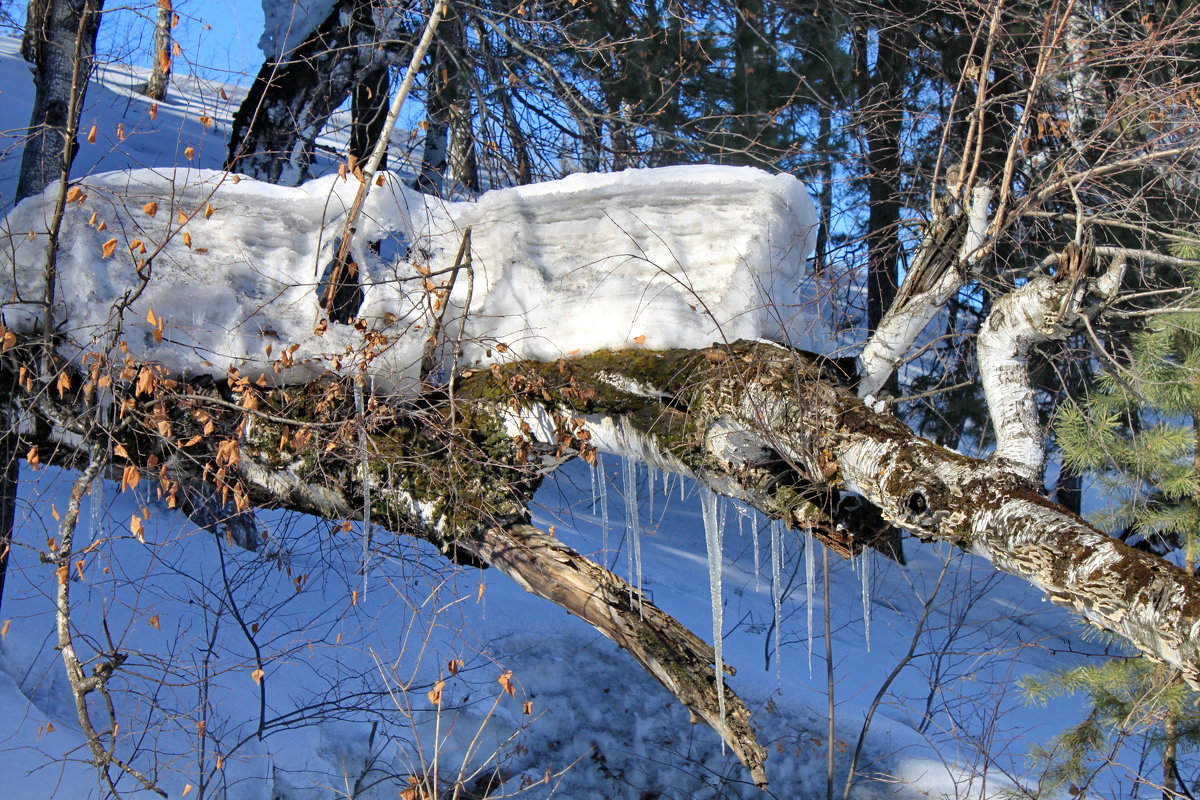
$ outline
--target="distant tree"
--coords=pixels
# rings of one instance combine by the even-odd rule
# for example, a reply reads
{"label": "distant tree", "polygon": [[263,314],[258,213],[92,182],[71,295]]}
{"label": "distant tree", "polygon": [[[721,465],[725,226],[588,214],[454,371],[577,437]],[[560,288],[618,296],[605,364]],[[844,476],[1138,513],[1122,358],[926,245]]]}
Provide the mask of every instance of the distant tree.
{"label": "distant tree", "polygon": [[35,98],[29,126],[29,138],[23,151],[16,199],[22,199],[42,191],[48,184],[66,178],[77,148],[75,141],[84,94],[90,77],[103,0],[31,0],[28,5],[27,20],[21,43],[21,55],[30,64],[34,76]]}
{"label": "distant tree", "polygon": [[150,77],[140,90],[154,101],[162,101],[166,99],[173,55],[171,31],[176,21],[171,0],[158,0],[158,6],[152,50],[153,64]]}

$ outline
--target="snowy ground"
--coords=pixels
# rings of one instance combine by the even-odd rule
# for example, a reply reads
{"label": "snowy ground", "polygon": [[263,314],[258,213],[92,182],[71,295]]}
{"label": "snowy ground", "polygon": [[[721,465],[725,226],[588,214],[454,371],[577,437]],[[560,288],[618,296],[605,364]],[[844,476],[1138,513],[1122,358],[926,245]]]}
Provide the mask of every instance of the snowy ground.
{"label": "snowy ground", "polygon": [[[417,543],[381,537],[364,587],[359,532],[298,515],[260,514],[269,538],[257,554],[229,548],[146,496],[109,485],[88,500],[85,531],[100,544],[74,586],[80,636],[97,649],[133,653],[116,690],[124,748],[175,797],[187,795],[245,798],[396,797],[411,775],[501,774],[503,792],[531,797],[696,798],[761,796],[710,729],[687,724],[687,712],[595,631],[493,574],[448,567]],[[1024,707],[1013,682],[1027,671],[1073,664],[1081,645],[1070,620],[1017,581],[997,575],[986,563],[910,543],[905,568],[876,556],[854,564],[831,559],[829,618],[832,629],[838,794],[875,697],[898,664],[904,666],[883,692],[867,733],[852,797],[985,797],[1023,780],[1028,745],[1048,738],[1077,713],[1067,702],[1049,711]],[[825,796],[826,695],[820,553],[792,532],[776,543],[763,519],[723,502],[722,654],[739,672],[730,682],[756,714],[774,798]],[[73,477],[52,469],[23,471],[21,529],[5,594],[0,652],[0,765],[8,799],[99,796],[54,649],[48,598],[54,572],[37,561]],[[695,486],[608,458],[602,474],[577,465],[564,469],[539,492],[539,524],[623,574],[633,574],[627,508],[639,516],[642,585],[657,604],[702,635],[711,635],[710,577],[699,498]],[[97,124],[97,144],[81,148],[78,174],[129,167],[220,166],[227,123],[240,94],[231,87],[184,79],[151,121],[147,103],[129,90],[141,79],[116,66],[103,69],[89,94],[83,127]],[[0,39],[0,86],[12,119],[24,119],[32,91],[14,40]],[[0,197],[12,197],[20,140],[10,135],[2,144]],[[150,517],[144,544],[128,534],[133,514]]]}

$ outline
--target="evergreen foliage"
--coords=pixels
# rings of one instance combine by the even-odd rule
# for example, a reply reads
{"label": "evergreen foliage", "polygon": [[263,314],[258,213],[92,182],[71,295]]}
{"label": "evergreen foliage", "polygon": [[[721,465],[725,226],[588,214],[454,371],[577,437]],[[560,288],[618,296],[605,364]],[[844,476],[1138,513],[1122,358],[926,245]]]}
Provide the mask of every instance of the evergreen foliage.
{"label": "evergreen foliage", "polygon": [[[1126,366],[1110,365],[1096,376],[1093,387],[1083,399],[1065,404],[1056,415],[1055,430],[1064,466],[1077,472],[1095,474],[1111,504],[1094,515],[1094,521],[1134,546],[1163,555],[1181,550],[1186,568],[1194,570],[1200,535],[1200,313],[1185,310],[1151,317],[1148,325],[1131,337]],[[1070,783],[1073,794],[1079,794],[1093,772],[1111,761],[1124,742],[1140,736],[1146,748],[1161,758],[1163,797],[1175,797],[1179,775],[1175,764],[1179,749],[1200,744],[1200,714],[1195,693],[1186,687],[1173,670],[1138,657],[1124,657],[1055,672],[1022,682],[1029,701],[1041,704],[1056,696],[1083,692],[1087,700],[1087,716],[1032,754],[1044,784],[1051,789]],[[1193,292],[1200,287],[1200,273],[1187,276]]]}

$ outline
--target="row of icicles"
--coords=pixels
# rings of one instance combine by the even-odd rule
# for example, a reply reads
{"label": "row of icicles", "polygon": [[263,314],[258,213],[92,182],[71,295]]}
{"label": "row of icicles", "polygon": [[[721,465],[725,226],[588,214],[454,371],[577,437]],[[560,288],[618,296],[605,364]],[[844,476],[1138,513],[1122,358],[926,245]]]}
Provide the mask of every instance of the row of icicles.
{"label": "row of icicles", "polygon": [[[666,513],[666,500],[672,496],[672,484],[677,485],[680,502],[698,491],[705,534],[711,602],[716,688],[723,729],[725,716],[723,643],[723,587],[725,533],[731,507],[737,521],[738,535],[743,537],[750,528],[755,592],[761,589],[760,531],[768,534],[770,558],[770,591],[773,608],[773,648],[777,682],[781,680],[780,635],[783,601],[792,594],[794,574],[785,584],[782,568],[787,556],[784,525],[778,520],[768,520],[757,511],[737,501],[728,499],[683,477],[645,465],[647,517],[655,520],[655,498],[661,496],[661,513]],[[625,529],[616,554],[610,548],[610,530],[609,484],[616,479],[606,471],[603,455],[598,455],[591,472],[591,511],[599,518],[601,535],[600,553],[606,567],[615,571],[623,548],[625,555],[628,583],[642,596],[643,570],[642,542],[643,534],[639,480],[643,465],[634,458],[621,457],[621,494],[624,504]],[[808,669],[812,673],[813,616],[813,594],[815,583],[815,540],[806,528],[799,536],[803,550],[805,575]],[[868,550],[850,563],[860,579],[866,648],[870,651],[870,611],[871,605],[870,554]]]}

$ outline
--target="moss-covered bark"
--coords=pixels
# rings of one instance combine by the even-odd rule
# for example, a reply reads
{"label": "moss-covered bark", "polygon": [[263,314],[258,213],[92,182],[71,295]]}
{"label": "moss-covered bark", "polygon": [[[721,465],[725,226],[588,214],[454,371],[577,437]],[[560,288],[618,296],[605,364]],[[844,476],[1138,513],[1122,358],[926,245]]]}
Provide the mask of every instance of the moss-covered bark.
{"label": "moss-covered bark", "polygon": [[[336,519],[361,516],[364,487],[370,486],[372,518],[387,528],[431,541],[452,557],[464,556],[495,565],[523,586],[561,605],[613,638],[692,710],[721,730],[756,778],[761,779],[762,757],[736,696],[727,695],[728,723],[721,727],[711,656],[695,636],[656,609],[652,622],[634,610],[635,590],[597,565],[530,527],[526,505],[544,474],[571,457],[592,460],[598,447],[681,471],[796,527],[807,527],[841,554],[887,542],[883,520],[925,538],[947,541],[982,555],[1092,622],[1126,636],[1148,656],[1172,665],[1194,686],[1200,687],[1200,584],[1180,569],[1109,538],[1042,496],[1032,484],[996,465],[957,454],[919,438],[893,416],[867,408],[820,358],[770,344],[740,342],[696,351],[607,351],[552,363],[515,363],[457,375],[451,386],[397,404],[372,397],[359,418],[348,381],[269,390],[239,378],[203,387],[177,385],[161,375],[152,388],[140,368],[126,364],[109,386],[119,420],[110,431],[115,455],[159,480],[168,497],[182,478],[204,478],[242,506],[283,506]],[[78,433],[95,394],[74,380],[55,404],[41,384],[18,377],[18,399],[36,424],[27,429],[43,460],[79,463]],[[838,496],[849,489],[868,499],[878,514],[865,525],[859,512],[851,522]]]}

